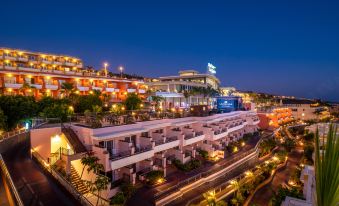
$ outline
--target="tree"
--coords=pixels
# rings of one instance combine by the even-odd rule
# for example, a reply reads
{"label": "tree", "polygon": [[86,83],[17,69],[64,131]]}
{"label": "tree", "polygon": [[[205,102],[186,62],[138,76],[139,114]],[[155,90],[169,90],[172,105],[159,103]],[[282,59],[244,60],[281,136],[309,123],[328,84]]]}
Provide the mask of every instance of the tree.
{"label": "tree", "polygon": [[137,94],[133,93],[129,93],[127,96],[126,100],[124,101],[124,105],[125,105],[127,110],[135,110],[140,109],[140,105],[142,102],[142,101],[138,96]]}
{"label": "tree", "polygon": [[324,152],[321,153],[319,131],[316,132],[315,145],[315,162],[316,196],[316,205],[321,206],[336,206],[339,201],[339,166],[338,162],[339,156],[339,137],[337,134],[337,128],[334,128],[333,125],[330,125],[328,135],[327,133],[326,144],[324,138],[322,140],[322,144],[324,147]]}
{"label": "tree", "polygon": [[102,190],[106,190],[108,187],[108,185],[110,181],[108,177],[103,175],[97,175],[95,182],[94,182],[96,190],[97,190],[98,194],[98,199],[96,205],[100,204],[99,203],[99,200],[101,196],[100,195],[102,194],[100,194]]}
{"label": "tree", "polygon": [[5,121],[5,130],[8,131],[14,128],[17,124],[26,119],[33,117],[37,115],[38,107],[38,106],[33,96],[21,96],[23,95],[10,96],[0,95],[0,107],[3,112],[3,115],[7,117]]}
{"label": "tree", "polygon": [[[81,163],[83,166],[82,172],[80,178],[81,179],[86,166],[89,168],[90,168],[90,166],[95,164],[99,161],[98,157],[94,156],[93,153],[88,153],[87,155],[82,158],[81,159]],[[91,169],[86,171],[89,171],[87,172],[91,171]]]}
{"label": "tree", "polygon": [[29,90],[36,89],[34,88],[36,87],[32,86],[26,82],[24,82],[19,90],[21,92],[26,96],[26,91]]}
{"label": "tree", "polygon": [[5,116],[1,108],[0,109],[0,132],[6,129],[7,125],[6,126],[7,116]]}
{"label": "tree", "polygon": [[61,92],[66,94],[65,95],[66,97],[70,97],[68,96],[73,92],[74,88],[74,84],[72,83],[67,82],[63,82],[61,86]]}

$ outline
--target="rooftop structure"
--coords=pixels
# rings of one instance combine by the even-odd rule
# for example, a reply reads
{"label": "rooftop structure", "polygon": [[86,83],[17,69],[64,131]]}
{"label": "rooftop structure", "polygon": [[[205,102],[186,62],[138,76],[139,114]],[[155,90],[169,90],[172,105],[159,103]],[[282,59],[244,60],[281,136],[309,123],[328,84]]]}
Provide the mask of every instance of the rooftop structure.
{"label": "rooftop structure", "polygon": [[[67,148],[71,151],[75,151],[75,147],[71,142],[69,137],[76,136],[83,145],[89,150],[93,151],[103,165],[106,173],[113,182],[123,180],[134,184],[139,181],[143,181],[147,173],[154,170],[164,171],[165,177],[174,170],[169,170],[171,161],[176,159],[182,163],[186,163],[196,157],[197,151],[201,149],[207,151],[208,155],[212,157],[224,158],[225,147],[232,142],[241,139],[244,134],[256,132],[258,127],[259,120],[256,113],[248,111],[233,112],[203,117],[191,117],[172,119],[165,119],[149,121],[143,121],[133,124],[118,126],[93,129],[72,123],[69,128],[74,134],[70,135],[70,130],[66,132],[58,127],[32,130],[31,135],[31,143],[33,150],[38,152],[47,161],[53,161],[52,155],[60,148]],[[81,166],[79,156],[74,156],[74,152],[68,153],[64,151],[63,155],[68,157],[61,159],[66,159],[66,169],[74,168],[80,174],[83,167]],[[109,196],[113,195],[116,188],[112,187]]]}

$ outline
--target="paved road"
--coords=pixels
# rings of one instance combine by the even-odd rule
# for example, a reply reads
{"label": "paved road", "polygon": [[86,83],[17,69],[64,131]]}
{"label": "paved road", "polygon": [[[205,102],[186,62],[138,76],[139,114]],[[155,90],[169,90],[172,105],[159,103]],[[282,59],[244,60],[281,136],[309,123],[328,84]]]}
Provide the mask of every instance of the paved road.
{"label": "paved road", "polygon": [[15,149],[11,150],[11,151],[4,154],[4,159],[7,165],[9,171],[12,177],[14,183],[18,190],[20,196],[25,205],[53,206],[57,206],[66,205],[64,206],[80,205],[71,195],[60,186],[56,183],[54,179],[46,174],[37,163],[30,159],[29,152],[29,147],[24,145],[20,145]]}
{"label": "paved road", "polygon": [[302,157],[302,151],[300,150],[293,150],[288,156],[288,161],[286,167],[282,168],[276,172],[276,174],[273,179],[271,183],[258,190],[254,196],[250,204],[248,205],[256,204],[254,205],[266,206],[270,203],[269,202],[273,195],[273,192],[276,192],[279,187],[280,186],[285,183],[287,184],[289,178],[299,163]]}

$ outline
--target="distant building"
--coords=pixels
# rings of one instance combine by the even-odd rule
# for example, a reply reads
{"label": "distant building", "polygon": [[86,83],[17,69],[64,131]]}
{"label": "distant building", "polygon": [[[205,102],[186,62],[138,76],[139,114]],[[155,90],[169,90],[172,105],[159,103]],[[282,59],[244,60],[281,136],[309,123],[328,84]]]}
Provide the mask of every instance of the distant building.
{"label": "distant building", "polygon": [[262,129],[268,129],[273,130],[279,127],[280,125],[285,124],[294,120],[292,113],[290,108],[277,108],[267,111],[257,111],[258,116],[260,120],[260,123],[257,125]]}
{"label": "distant building", "polygon": [[304,99],[283,99],[279,102],[281,106],[290,108],[292,112],[293,117],[297,120],[315,120],[319,118],[318,113],[323,110],[323,107],[319,106],[315,101]]}
{"label": "distant building", "polygon": [[[156,96],[164,97],[163,108],[171,108],[175,107],[180,108],[186,108],[192,105],[196,105],[203,104],[205,105],[213,103],[208,97],[201,94],[194,94],[190,93],[196,88],[205,88],[210,87],[216,90],[218,89],[220,84],[220,80],[212,74],[201,74],[194,70],[183,70],[185,71],[180,71],[178,76],[168,76],[152,79],[146,83],[149,89],[154,92]],[[187,94],[185,97],[185,93]]]}

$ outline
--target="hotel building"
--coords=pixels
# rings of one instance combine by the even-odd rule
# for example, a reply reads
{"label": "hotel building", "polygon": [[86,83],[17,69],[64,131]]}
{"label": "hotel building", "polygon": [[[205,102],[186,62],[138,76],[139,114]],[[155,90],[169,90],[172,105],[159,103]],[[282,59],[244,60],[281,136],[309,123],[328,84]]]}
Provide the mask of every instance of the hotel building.
{"label": "hotel building", "polygon": [[156,96],[160,96],[164,98],[166,102],[162,103],[164,108],[170,108],[174,107],[179,108],[185,108],[191,105],[197,105],[202,104],[206,105],[213,101],[208,101],[208,97],[203,97],[205,96],[199,94],[191,95],[187,98],[184,96],[183,92],[185,91],[190,92],[193,88],[202,87],[206,88],[210,87],[218,91],[220,84],[220,80],[212,74],[203,74],[198,72],[194,70],[185,70],[183,71],[179,71],[179,76],[170,76],[160,77],[156,79],[152,79],[146,83],[150,90],[154,92]]}
{"label": "hotel building", "polygon": [[[164,172],[165,176],[169,173],[168,168],[172,160],[176,159],[183,163],[185,163],[196,157],[198,149],[202,149],[208,152],[209,156],[213,157],[217,156],[223,158],[225,147],[230,143],[238,140],[242,138],[244,134],[257,131],[259,119],[255,112],[247,111],[237,111],[228,113],[220,114],[204,117],[192,117],[172,119],[166,119],[138,122],[134,124],[100,128],[94,129],[73,123],[66,128],[55,127],[47,128],[43,128],[31,130],[31,142],[32,150],[37,152],[51,165],[55,160],[54,154],[61,154],[61,158],[66,162],[66,172],[70,173],[72,169],[80,174],[83,168],[80,162],[81,155],[85,150],[92,151],[100,159],[100,163],[104,165],[105,171],[112,181],[124,180],[134,184],[138,181],[143,181],[147,172],[154,170],[160,170]],[[114,187],[107,193],[108,198],[114,195],[115,188]],[[59,151],[69,151],[67,152],[57,152]]]}
{"label": "hotel building", "polygon": [[276,108],[268,111],[258,111],[257,113],[260,120],[259,127],[262,129],[269,129],[273,130],[279,127],[280,125],[285,124],[294,120],[292,113],[292,110],[289,108]]}
{"label": "hotel building", "polygon": [[125,79],[114,77],[109,77],[105,71],[96,72],[92,70],[84,68],[82,60],[76,57],[25,51],[14,49],[0,48],[0,92],[7,95],[21,94],[26,95],[33,95],[38,99],[45,95],[55,97],[63,97],[61,85],[65,82],[72,83],[76,93],[84,95],[89,94],[96,90],[109,94],[112,102],[119,102],[125,99],[127,93],[137,93],[142,96],[146,93],[143,81],[130,79]]}

